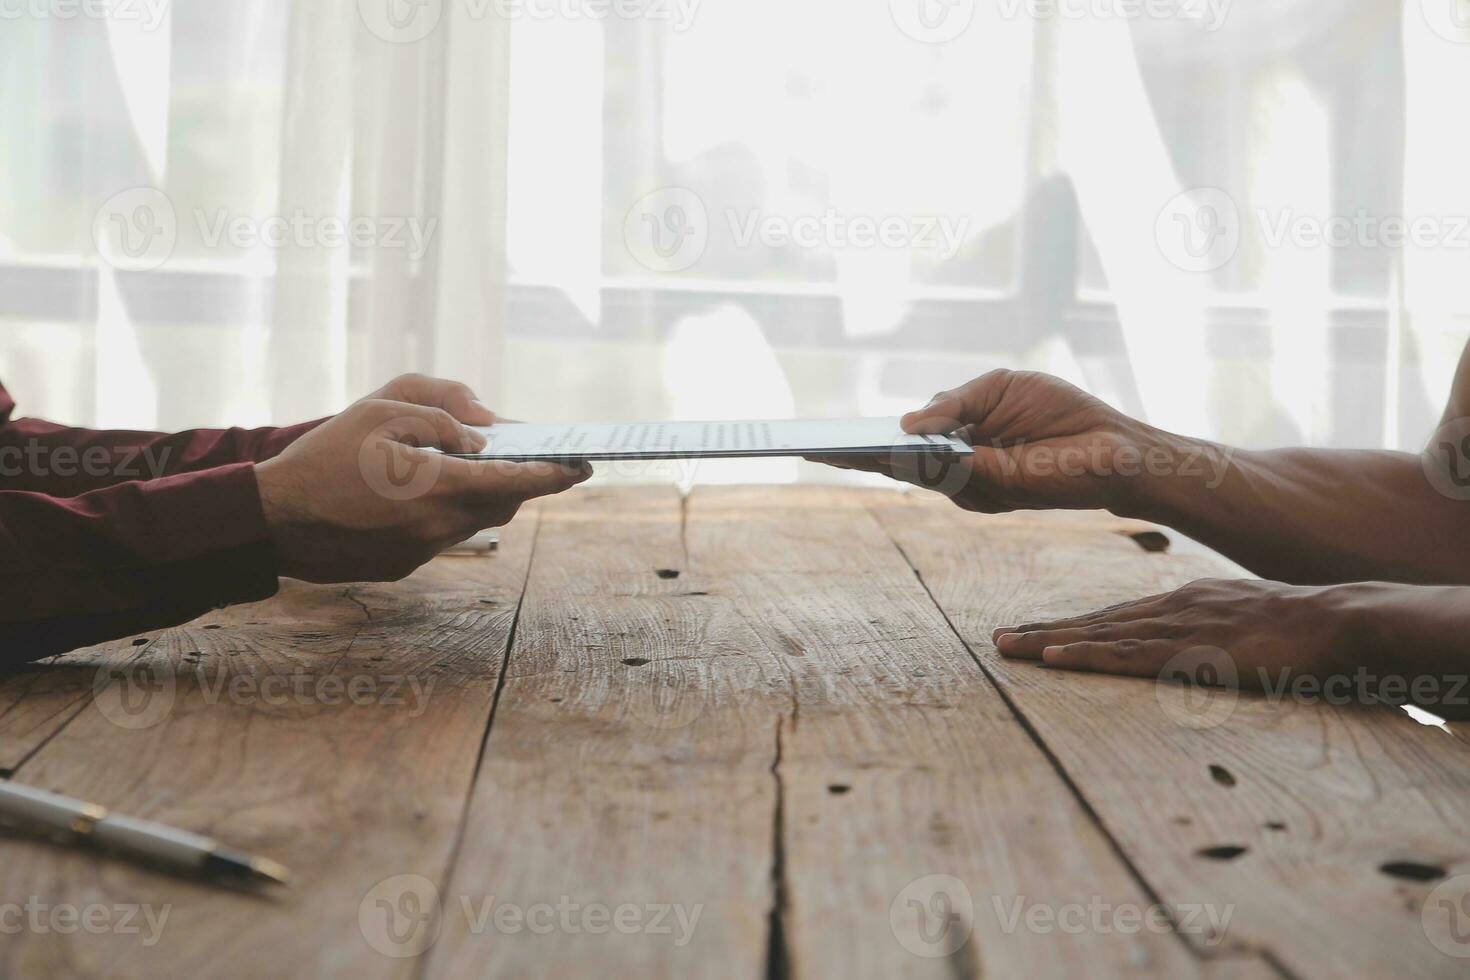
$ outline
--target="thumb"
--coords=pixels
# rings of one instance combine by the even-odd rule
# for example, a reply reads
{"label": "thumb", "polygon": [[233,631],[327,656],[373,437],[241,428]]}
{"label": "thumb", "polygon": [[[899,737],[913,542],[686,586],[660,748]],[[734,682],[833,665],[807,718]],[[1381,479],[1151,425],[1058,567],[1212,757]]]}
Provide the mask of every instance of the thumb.
{"label": "thumb", "polygon": [[912,434],[949,434],[962,426],[964,406],[962,399],[954,393],[946,392],[937,395],[924,407],[903,416],[901,424],[905,432]]}
{"label": "thumb", "polygon": [[457,420],[447,410],[404,403],[383,403],[383,412],[386,417],[376,430],[377,434],[396,442],[420,448],[434,448],[450,454],[474,454],[486,446],[486,437]]}

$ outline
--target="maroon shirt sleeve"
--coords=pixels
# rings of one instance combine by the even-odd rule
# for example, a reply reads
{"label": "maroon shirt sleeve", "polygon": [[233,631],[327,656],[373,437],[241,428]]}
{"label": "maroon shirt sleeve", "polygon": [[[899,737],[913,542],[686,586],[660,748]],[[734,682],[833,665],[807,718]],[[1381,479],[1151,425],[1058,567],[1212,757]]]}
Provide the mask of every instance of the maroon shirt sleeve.
{"label": "maroon shirt sleeve", "polygon": [[[0,388],[0,447],[46,445],[33,455],[47,464],[14,476],[13,459],[4,459],[0,480],[0,667],[12,666],[114,638],[181,624],[219,606],[267,598],[277,590],[276,560],[261,504],[252,462],[272,456],[308,427],[296,430],[206,431],[171,436],[64,429],[44,423],[7,423],[12,403]],[[109,469],[100,478],[79,459],[75,466],[57,449],[68,446],[104,452],[132,446],[158,446],[159,477],[147,472],[133,479]],[[89,485],[101,487],[69,495]],[[174,450],[163,461],[162,448]]]}
{"label": "maroon shirt sleeve", "polygon": [[65,427],[44,421],[27,419],[10,420],[15,404],[0,386],[0,489],[33,491],[57,497],[69,497],[118,484],[204,470],[241,462],[262,462],[276,456],[298,438],[320,424],[321,420],[284,428],[193,430],[172,434],[116,430],[102,431]]}

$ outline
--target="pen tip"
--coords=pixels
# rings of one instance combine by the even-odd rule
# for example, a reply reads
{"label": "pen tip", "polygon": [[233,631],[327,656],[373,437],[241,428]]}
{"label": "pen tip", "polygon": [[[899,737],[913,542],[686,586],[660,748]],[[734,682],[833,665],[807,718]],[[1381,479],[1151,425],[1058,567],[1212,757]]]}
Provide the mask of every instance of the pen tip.
{"label": "pen tip", "polygon": [[258,878],[277,885],[286,886],[290,884],[290,874],[286,866],[268,858],[256,857],[251,860],[250,868],[252,873]]}
{"label": "pen tip", "polygon": [[225,878],[248,879],[284,886],[289,884],[289,872],[283,865],[271,859],[242,853],[231,849],[217,848],[207,856],[205,867],[208,873]]}

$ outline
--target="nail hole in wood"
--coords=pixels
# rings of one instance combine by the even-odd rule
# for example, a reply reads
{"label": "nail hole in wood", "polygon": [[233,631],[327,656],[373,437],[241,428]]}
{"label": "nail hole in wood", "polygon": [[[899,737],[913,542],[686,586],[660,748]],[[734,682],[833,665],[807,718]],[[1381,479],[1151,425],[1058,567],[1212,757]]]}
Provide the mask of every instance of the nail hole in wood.
{"label": "nail hole in wood", "polygon": [[1269,821],[1266,825],[1267,829],[1279,832],[1285,831],[1287,828],[1285,823],[1281,821]]}
{"label": "nail hole in wood", "polygon": [[1168,552],[1171,542],[1167,535],[1159,531],[1141,531],[1127,534],[1141,549],[1148,553],[1155,554]]}
{"label": "nail hole in wood", "polygon": [[132,646],[137,647],[145,645],[149,642],[149,638],[137,638],[132,641]]}
{"label": "nail hole in wood", "polygon": [[1248,848],[1240,845],[1220,845],[1201,849],[1196,852],[1197,856],[1216,861],[1231,861],[1248,852]]}
{"label": "nail hole in wood", "polygon": [[206,625],[202,629],[209,630],[218,630],[222,628],[220,625],[214,624]]}
{"label": "nail hole in wood", "polygon": [[1237,783],[1236,779],[1231,772],[1224,767],[1216,764],[1210,764],[1209,769],[1211,777],[1219,784],[1226,787],[1234,787]]}
{"label": "nail hole in wood", "polygon": [[634,657],[635,658],[626,658],[622,660],[622,663],[631,667],[640,667],[648,665],[651,661],[647,659]]}
{"label": "nail hole in wood", "polygon": [[655,571],[658,578],[665,580],[674,580],[679,578],[681,574],[680,570],[670,569],[659,569]]}
{"label": "nail hole in wood", "polygon": [[827,787],[829,794],[838,796],[847,794],[851,790],[851,786],[844,784],[831,784]]}
{"label": "nail hole in wood", "polygon": [[1379,870],[1386,875],[1412,881],[1425,882],[1445,877],[1447,873],[1444,868],[1415,862],[1402,861],[1381,864]]}

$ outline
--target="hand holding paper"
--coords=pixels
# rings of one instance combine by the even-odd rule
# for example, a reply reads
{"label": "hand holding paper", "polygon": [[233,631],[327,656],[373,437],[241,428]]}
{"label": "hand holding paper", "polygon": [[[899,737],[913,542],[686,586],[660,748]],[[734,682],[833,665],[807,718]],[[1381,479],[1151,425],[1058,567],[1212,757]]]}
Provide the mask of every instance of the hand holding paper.
{"label": "hand holding paper", "polygon": [[973,451],[960,439],[945,435],[904,433],[897,417],[869,419],[763,420],[687,422],[540,424],[500,424],[479,429],[488,439],[485,448],[467,458],[524,461],[658,460],[704,458],[891,456],[897,454],[942,455],[968,455]]}

